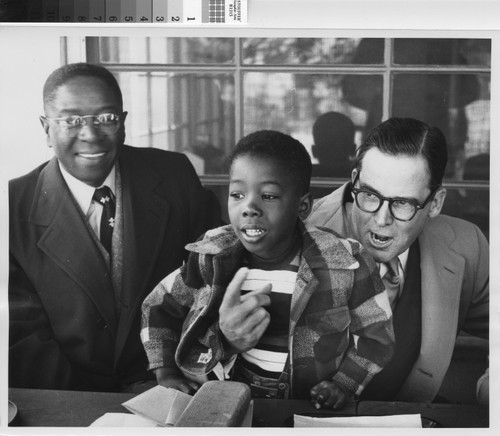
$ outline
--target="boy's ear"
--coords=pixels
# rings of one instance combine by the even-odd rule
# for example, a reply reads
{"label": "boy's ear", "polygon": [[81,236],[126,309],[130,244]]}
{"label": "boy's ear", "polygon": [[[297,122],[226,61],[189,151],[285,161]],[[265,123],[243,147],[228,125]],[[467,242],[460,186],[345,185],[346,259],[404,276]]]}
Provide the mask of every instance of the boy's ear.
{"label": "boy's ear", "polygon": [[311,213],[313,202],[312,194],[308,193],[301,197],[299,205],[299,216],[301,220],[305,220],[309,215]]}

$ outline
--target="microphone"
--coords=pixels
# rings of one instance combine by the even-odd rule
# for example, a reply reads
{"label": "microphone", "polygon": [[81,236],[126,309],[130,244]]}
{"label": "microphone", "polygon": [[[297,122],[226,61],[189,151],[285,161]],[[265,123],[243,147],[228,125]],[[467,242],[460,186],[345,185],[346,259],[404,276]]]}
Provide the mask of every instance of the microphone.
{"label": "microphone", "polygon": [[251,394],[249,386],[243,383],[230,381],[208,381],[203,384],[190,401],[182,414],[176,423],[174,427],[241,427],[249,407],[251,399]]}

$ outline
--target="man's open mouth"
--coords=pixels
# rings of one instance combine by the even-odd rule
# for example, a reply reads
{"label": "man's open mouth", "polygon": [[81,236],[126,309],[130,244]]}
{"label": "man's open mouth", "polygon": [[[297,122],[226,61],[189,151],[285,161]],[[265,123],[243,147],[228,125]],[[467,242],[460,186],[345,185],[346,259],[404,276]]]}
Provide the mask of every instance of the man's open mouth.
{"label": "man's open mouth", "polygon": [[370,232],[370,237],[373,244],[379,246],[383,246],[389,244],[393,239],[392,237],[379,234],[378,233]]}

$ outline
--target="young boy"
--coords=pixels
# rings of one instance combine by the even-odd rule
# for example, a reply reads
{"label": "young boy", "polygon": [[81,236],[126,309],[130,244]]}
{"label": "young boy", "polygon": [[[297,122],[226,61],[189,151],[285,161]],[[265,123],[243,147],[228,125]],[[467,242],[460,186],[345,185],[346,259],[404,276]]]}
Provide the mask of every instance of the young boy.
{"label": "young boy", "polygon": [[312,201],[309,191],[312,162],[303,145],[292,137],[276,131],[258,131],[243,138],[237,145],[231,157],[228,208],[231,225],[208,231],[200,241],[185,246],[190,253],[187,263],[164,279],[144,301],[141,337],[152,369],[155,373],[159,384],[191,393],[197,389],[198,382],[212,378],[229,378],[250,384],[253,397],[290,398],[311,398],[317,407],[340,408],[353,394],[359,394],[370,380],[391,358],[394,339],[389,302],[374,262],[356,241],[339,238],[333,231],[322,228],[306,228],[302,222],[310,213]]}

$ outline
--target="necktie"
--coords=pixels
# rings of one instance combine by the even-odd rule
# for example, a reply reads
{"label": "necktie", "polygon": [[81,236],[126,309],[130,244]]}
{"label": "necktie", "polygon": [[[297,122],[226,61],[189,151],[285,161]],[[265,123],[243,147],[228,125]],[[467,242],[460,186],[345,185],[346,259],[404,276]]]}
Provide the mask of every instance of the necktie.
{"label": "necktie", "polygon": [[107,251],[111,254],[111,245],[115,216],[115,206],[111,190],[107,185],[95,190],[93,199],[101,204],[103,208],[100,225],[100,241]]}
{"label": "necktie", "polygon": [[385,274],[382,278],[382,280],[386,288],[391,306],[392,309],[394,309],[399,295],[400,287],[399,265],[399,261],[397,257],[395,257],[385,264],[387,268],[387,272]]}

